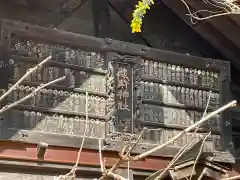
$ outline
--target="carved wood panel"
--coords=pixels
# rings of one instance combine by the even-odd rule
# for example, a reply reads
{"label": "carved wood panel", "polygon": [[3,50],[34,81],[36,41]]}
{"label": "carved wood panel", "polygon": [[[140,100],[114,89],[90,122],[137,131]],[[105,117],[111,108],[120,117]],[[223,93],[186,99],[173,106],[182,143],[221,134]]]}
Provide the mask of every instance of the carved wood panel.
{"label": "carved wood panel", "polygon": [[[74,137],[81,137],[83,133],[83,126],[86,115],[85,108],[85,92],[89,92],[87,131],[87,137],[93,139],[102,138],[106,140],[106,150],[117,150],[121,145],[121,136],[124,131],[125,140],[135,140],[144,126],[148,129],[141,140],[135,151],[142,152],[168,140],[185,128],[200,120],[206,107],[210,91],[212,91],[208,111],[212,111],[228,101],[228,87],[222,82],[230,82],[230,77],[226,78],[230,71],[228,63],[218,60],[200,58],[163,51],[134,44],[107,39],[102,39],[40,27],[22,23],[7,21],[3,21],[5,26],[11,33],[11,39],[9,43],[10,58],[13,63],[12,67],[13,71],[9,87],[21,77],[26,71],[51,54],[53,59],[40,70],[30,76],[24,83],[17,87],[7,99],[8,103],[14,102],[30,93],[39,85],[65,75],[67,79],[43,90],[31,99],[5,113],[1,126],[2,139],[31,141],[37,140],[36,133],[48,134],[50,139],[54,141],[57,135],[65,137],[61,145],[72,146]],[[157,154],[163,156],[174,155],[180,147],[196,138],[203,137],[208,131],[212,131],[212,135],[207,141],[206,151],[213,151],[219,154],[217,158],[227,162],[232,162],[227,146],[232,143],[229,128],[231,123],[228,113],[217,116],[201,126],[200,131],[195,136],[190,132]],[[18,131],[23,132],[25,139],[22,134],[16,135]],[[66,137],[72,140],[66,142]],[[221,124],[227,122],[227,126]],[[224,99],[219,97],[224,95]]]}
{"label": "carved wood panel", "polygon": [[56,134],[70,136],[83,136],[83,132],[86,116],[85,108],[86,104],[86,91],[89,91],[88,102],[88,118],[86,125],[87,136],[91,138],[104,138],[105,134],[106,104],[107,95],[106,92],[106,69],[104,64],[105,54],[98,51],[91,51],[72,46],[46,42],[41,40],[12,34],[9,44],[10,57],[13,62],[12,68],[13,72],[8,87],[9,88],[25,74],[27,70],[37,65],[41,60],[46,58],[51,55],[53,59],[42,68],[31,75],[8,96],[7,103],[12,103],[24,97],[34,91],[40,85],[64,76],[66,76],[66,80],[53,85],[53,86],[43,89],[29,100],[8,111],[4,115],[4,120],[2,123],[3,131],[2,129],[3,137],[12,139],[16,138],[15,132],[23,130],[52,134]]}

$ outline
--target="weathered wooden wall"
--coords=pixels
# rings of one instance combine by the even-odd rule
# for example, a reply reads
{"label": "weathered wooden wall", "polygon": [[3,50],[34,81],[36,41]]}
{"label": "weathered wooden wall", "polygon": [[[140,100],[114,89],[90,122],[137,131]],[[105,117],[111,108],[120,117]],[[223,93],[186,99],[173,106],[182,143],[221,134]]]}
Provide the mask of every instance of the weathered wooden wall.
{"label": "weathered wooden wall", "polygon": [[[133,35],[129,26],[129,21],[133,5],[137,2],[126,0],[113,0],[110,7],[111,23],[109,37],[115,39],[149,45],[153,47],[192,55],[222,59],[224,58],[211,46],[199,36],[162,3],[160,3],[151,10],[144,20],[143,34],[139,35]],[[12,1],[6,0],[0,1],[0,18],[4,18],[28,22],[39,25],[68,31],[78,33],[94,36],[94,22],[92,14],[92,0],[85,1],[71,0],[66,2],[65,0],[16,0]]]}

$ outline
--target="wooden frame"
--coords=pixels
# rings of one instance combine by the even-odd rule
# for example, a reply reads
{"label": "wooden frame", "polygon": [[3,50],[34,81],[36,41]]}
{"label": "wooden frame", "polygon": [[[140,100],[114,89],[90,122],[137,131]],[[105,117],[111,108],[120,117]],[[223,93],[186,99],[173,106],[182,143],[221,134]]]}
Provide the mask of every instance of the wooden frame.
{"label": "wooden frame", "polygon": [[[105,92],[90,92],[90,94],[115,102],[106,106],[107,116],[89,115],[89,118],[98,119],[102,122],[106,122],[106,127],[100,131],[105,131],[105,135],[100,138],[104,138],[105,151],[116,151],[120,149],[121,145],[120,141],[121,131],[110,130],[114,125],[110,123],[114,120],[127,118],[130,119],[131,127],[131,132],[136,136],[143,123],[141,122],[142,118],[138,114],[138,110],[142,111],[143,104],[156,104],[160,106],[183,108],[192,110],[203,111],[204,108],[182,105],[182,106],[145,99],[139,100],[141,88],[141,81],[158,83],[175,86],[178,85],[193,89],[199,89],[202,91],[207,91],[220,92],[222,98],[220,104],[227,103],[230,89],[228,85],[231,80],[229,63],[224,61],[197,57],[159,50],[141,45],[128,43],[109,39],[103,39],[76,34],[68,32],[41,27],[25,23],[6,20],[1,20],[1,29],[9,35],[7,39],[9,43],[4,43],[8,50],[10,56],[14,62],[30,62],[35,63],[41,60],[38,58],[32,58],[28,53],[21,56],[17,53],[11,51],[11,44],[12,38],[18,38],[27,39],[43,43],[57,45],[50,48],[61,49],[65,46],[71,48],[80,48],[81,50],[98,52],[105,57],[102,67],[97,69],[84,67],[66,62],[57,62],[55,58],[46,65],[49,66],[55,66],[61,68],[67,68],[71,69],[99,75],[107,78],[107,88]],[[203,71],[211,71],[219,73],[219,88],[201,87],[195,85],[164,81],[160,79],[151,77],[142,73],[143,65],[143,60],[148,60],[152,62],[158,62],[176,65],[194,69],[199,69]],[[81,136],[67,135],[56,133],[49,133],[30,130],[9,128],[2,128],[1,133],[2,139],[9,140],[35,143],[44,141],[51,145],[58,145],[74,147],[78,147]],[[222,124],[220,129],[211,129],[216,134],[221,134],[221,144],[220,149],[214,152],[214,160],[224,162],[234,162],[234,159],[230,152],[232,146],[231,135],[231,124],[229,112],[221,114]],[[117,101],[116,97],[112,97],[111,94],[116,95],[118,90],[116,87],[118,70],[124,66],[128,67],[129,77],[130,83],[128,104],[130,108],[126,111],[116,111]],[[79,116],[84,117],[85,113],[72,113],[66,110],[56,110],[52,108],[40,107],[35,107],[27,105],[21,105],[16,108],[21,111],[26,109],[30,112],[34,111],[45,113],[52,113],[63,114],[67,116]],[[175,146],[169,146],[153,154],[157,156],[171,157],[175,155],[179,148]],[[145,141],[139,144],[139,146],[135,149],[135,153],[140,153],[156,146],[156,143],[149,143]],[[98,149],[97,138],[87,138],[84,148],[93,149]],[[64,86],[49,87],[56,89],[60,89],[72,92],[84,93],[85,91],[78,88],[68,88]],[[186,126],[158,124],[157,127],[181,129],[185,128]],[[2,127],[8,126],[10,122],[1,123]],[[31,86],[40,84],[24,82]],[[211,130],[202,128],[201,131],[204,132]],[[11,122],[15,121],[20,121],[12,118]],[[117,121],[118,127],[121,121]]]}

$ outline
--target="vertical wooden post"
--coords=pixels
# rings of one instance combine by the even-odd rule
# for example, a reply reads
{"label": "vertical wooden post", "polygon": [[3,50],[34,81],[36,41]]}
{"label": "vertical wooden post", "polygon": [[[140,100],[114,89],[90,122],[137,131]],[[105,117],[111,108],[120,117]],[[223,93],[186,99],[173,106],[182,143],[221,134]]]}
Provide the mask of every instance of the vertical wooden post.
{"label": "vertical wooden post", "polygon": [[[221,119],[221,133],[222,131],[221,138],[221,142],[223,150],[230,150],[230,151],[234,149],[232,139],[232,129],[231,114],[230,110],[225,110],[227,111],[222,112],[220,117]],[[220,83],[220,87],[221,91],[220,94],[220,98],[221,104],[225,104],[231,100],[231,94],[230,85],[231,81],[230,72],[230,64],[225,64],[229,66],[226,66],[222,68],[221,67],[220,76],[221,76]]]}
{"label": "vertical wooden post", "polygon": [[92,11],[93,15],[94,23],[95,36],[97,37],[106,38],[110,36],[110,16],[109,8],[108,4],[108,0],[92,0]]}
{"label": "vertical wooden post", "polygon": [[1,80],[0,85],[0,89],[7,89],[8,87],[9,80],[11,73],[10,71],[11,69],[9,62],[10,62],[9,57],[9,52],[10,46],[9,48],[10,36],[10,32],[4,27],[3,22],[4,21],[0,21],[0,74]]}

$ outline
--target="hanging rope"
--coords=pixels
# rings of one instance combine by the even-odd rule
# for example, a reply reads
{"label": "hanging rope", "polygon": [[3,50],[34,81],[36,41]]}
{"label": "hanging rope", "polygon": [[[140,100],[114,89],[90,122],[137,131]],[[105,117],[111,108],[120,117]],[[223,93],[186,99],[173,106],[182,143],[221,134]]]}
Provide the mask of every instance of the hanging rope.
{"label": "hanging rope", "polygon": [[83,147],[86,135],[86,126],[88,119],[88,92],[86,92],[86,101],[85,108],[86,118],[84,124],[84,133],[80,148],[78,152],[78,154],[77,159],[75,164],[69,173],[65,174],[66,175],[61,175],[58,177],[56,178],[55,176],[54,180],[75,180],[76,178],[76,171],[80,160],[81,154]]}

